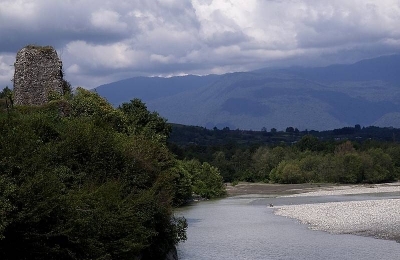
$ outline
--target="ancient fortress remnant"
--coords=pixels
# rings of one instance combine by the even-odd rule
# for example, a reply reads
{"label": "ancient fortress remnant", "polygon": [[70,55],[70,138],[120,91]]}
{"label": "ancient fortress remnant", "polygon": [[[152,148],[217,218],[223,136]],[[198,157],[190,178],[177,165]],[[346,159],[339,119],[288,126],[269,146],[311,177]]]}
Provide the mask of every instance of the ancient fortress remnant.
{"label": "ancient fortress remnant", "polygon": [[50,46],[42,46],[28,45],[20,50],[17,54],[15,63],[14,84],[14,103],[17,105],[41,105],[47,103],[50,95],[63,95],[63,82],[62,63],[57,54],[56,50]]}

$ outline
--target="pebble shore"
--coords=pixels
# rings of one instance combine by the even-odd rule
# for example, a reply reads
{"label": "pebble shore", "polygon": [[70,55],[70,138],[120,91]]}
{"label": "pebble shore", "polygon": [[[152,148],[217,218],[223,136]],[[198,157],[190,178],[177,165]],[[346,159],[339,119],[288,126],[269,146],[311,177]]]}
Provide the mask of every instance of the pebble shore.
{"label": "pebble shore", "polygon": [[310,196],[320,196],[377,193],[385,192],[395,194],[399,194],[399,199],[386,199],[358,201],[332,202],[323,203],[280,206],[274,213],[278,215],[297,219],[302,223],[310,225],[310,229],[320,230],[338,234],[354,234],[368,236],[372,236],[377,238],[395,240],[400,243],[400,186],[398,182],[396,185],[390,184],[376,185],[367,187],[359,186],[331,187],[331,188],[301,194],[291,195],[289,197]]}

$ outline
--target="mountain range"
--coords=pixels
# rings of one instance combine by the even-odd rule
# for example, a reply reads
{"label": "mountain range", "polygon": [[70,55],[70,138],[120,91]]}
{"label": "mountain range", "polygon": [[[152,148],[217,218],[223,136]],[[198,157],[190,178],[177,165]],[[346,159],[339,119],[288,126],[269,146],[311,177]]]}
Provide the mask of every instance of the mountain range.
{"label": "mountain range", "polygon": [[135,77],[99,86],[94,90],[116,106],[135,98],[140,98],[146,103],[149,110],[156,111],[172,123],[201,126],[212,128],[248,129],[258,130],[262,128],[283,130],[289,126],[304,130],[327,130],[360,124],[362,126],[400,127],[400,55],[389,55],[361,61],[353,64],[342,64],[311,68],[294,67],[281,69],[260,69],[255,71],[230,73],[219,75],[196,76],[192,75],[166,78],[156,77]]}

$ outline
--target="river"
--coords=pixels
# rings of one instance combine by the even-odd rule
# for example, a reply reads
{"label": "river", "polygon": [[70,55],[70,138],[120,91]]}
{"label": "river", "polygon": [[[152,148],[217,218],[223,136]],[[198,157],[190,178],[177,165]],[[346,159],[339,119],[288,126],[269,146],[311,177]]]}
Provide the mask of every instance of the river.
{"label": "river", "polygon": [[[294,259],[299,260],[303,259],[312,260],[328,259],[332,260],[357,259],[367,260],[372,259],[389,260],[398,259],[400,255],[400,244],[393,241],[375,239],[375,238],[344,234],[336,235],[325,232],[310,230],[307,225],[301,224],[296,220],[278,216],[273,213],[276,208],[266,207],[266,198],[248,197],[231,197],[218,200],[199,202],[177,210],[176,215],[185,217],[188,222],[187,241],[178,245],[178,256],[180,260],[203,260],[207,259],[226,260],[238,259],[243,260]],[[282,203],[287,203],[291,200],[285,199]],[[296,203],[302,202],[297,199]]]}

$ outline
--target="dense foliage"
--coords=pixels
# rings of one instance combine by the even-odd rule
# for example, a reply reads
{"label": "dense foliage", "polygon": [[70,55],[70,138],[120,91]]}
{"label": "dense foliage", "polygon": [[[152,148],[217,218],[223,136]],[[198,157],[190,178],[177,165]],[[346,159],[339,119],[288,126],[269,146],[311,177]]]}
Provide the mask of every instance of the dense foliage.
{"label": "dense foliage", "polygon": [[220,129],[214,127],[214,129],[208,129],[203,127],[172,124],[172,132],[170,136],[170,142],[179,146],[186,146],[191,145],[211,147],[225,145],[230,143],[242,146],[248,146],[266,144],[273,146],[284,144],[289,145],[299,141],[304,136],[311,135],[323,141],[338,140],[366,141],[372,139],[376,141],[387,142],[394,142],[399,141],[400,132],[400,128],[371,126],[363,127],[357,124],[353,127],[345,127],[338,129],[320,131],[312,130],[307,130],[300,131],[296,128],[291,127],[287,127],[285,131],[279,131],[274,128],[267,130],[264,126],[261,131],[247,130],[239,130],[241,129],[232,130],[227,127]]}
{"label": "dense foliage", "polygon": [[141,101],[136,99],[116,109],[95,93],[79,88],[73,93],[40,107],[30,107],[0,108],[0,259],[161,259],[174,245],[185,239],[186,220],[172,217],[173,205],[178,206],[188,201],[194,191],[206,197],[221,196],[224,192],[222,180],[217,169],[209,165],[177,160],[167,147],[166,143],[171,127],[156,113],[151,113]]}
{"label": "dense foliage", "polygon": [[[183,138],[171,138],[170,148],[181,158],[191,159],[195,158],[202,162],[207,162],[220,170],[225,182],[247,181],[252,182],[299,183],[312,182],[347,183],[374,183],[395,181],[400,178],[400,144],[395,141],[395,133],[399,133],[398,129],[381,129],[373,127],[362,129],[358,125],[354,128],[345,128],[321,133],[316,131],[311,134],[297,133],[279,132],[258,132],[223,129],[224,130],[207,130],[202,128],[177,126],[172,129],[183,132]],[[371,131],[380,133],[380,136],[391,136],[392,141],[376,141],[365,136],[371,135]],[[183,142],[189,135],[193,137],[194,142]],[[275,141],[281,138],[280,142]],[[352,136],[354,140],[350,140]]]}

